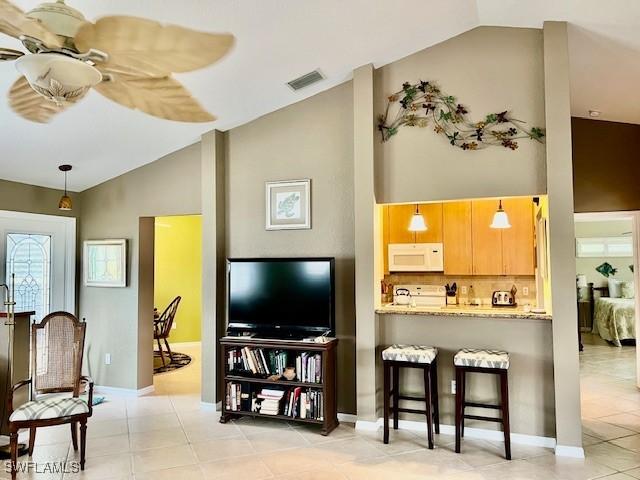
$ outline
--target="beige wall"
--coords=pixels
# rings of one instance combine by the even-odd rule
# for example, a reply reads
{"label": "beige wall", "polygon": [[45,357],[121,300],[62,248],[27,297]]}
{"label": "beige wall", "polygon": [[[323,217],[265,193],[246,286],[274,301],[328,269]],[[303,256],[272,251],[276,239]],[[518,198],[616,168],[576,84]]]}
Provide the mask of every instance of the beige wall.
{"label": "beige wall", "polygon": [[[470,117],[481,121],[487,113],[510,110],[513,116],[535,126],[544,127],[544,92],[542,30],[493,27],[480,27],[378,69],[375,78],[375,106],[377,114],[384,112],[387,97],[400,90],[403,82],[415,83],[419,80],[435,81],[443,91],[453,96],[470,110]],[[427,128],[401,127],[399,133],[383,144],[376,131],[377,202],[386,203],[539,194],[546,193],[545,146],[535,141],[521,140],[517,151],[496,147],[490,147],[480,151],[466,151],[452,147],[442,135],[436,134],[431,126]]]}
{"label": "beige wall", "polygon": [[[509,386],[511,431],[515,433],[549,437],[555,437],[553,366],[553,355],[550,347],[552,340],[552,328],[550,320],[423,316],[409,315],[378,315],[381,344],[386,345],[393,343],[436,345],[438,349],[438,371],[441,424],[454,425],[454,414],[455,396],[451,392],[451,380],[455,378],[453,356],[460,347],[498,349],[508,351],[510,355]],[[496,379],[489,375],[470,374],[468,381],[467,398],[497,404],[499,399]],[[401,375],[402,381],[400,390],[415,393],[423,392],[422,370],[404,369]],[[492,429],[491,423],[467,421],[465,426]],[[405,415],[404,418],[423,422],[425,416]],[[378,401],[378,415],[382,415],[383,398],[380,391]],[[383,369],[378,361],[378,370]]]}
{"label": "beige wall", "polygon": [[[355,412],[355,359],[354,264],[353,131],[352,86],[349,82],[230,131],[227,136],[227,201],[227,253],[229,257],[286,256],[336,256],[336,328],[339,339],[338,406],[341,412]],[[265,181],[310,178],[312,182],[312,229],[292,231],[265,231]]]}
{"label": "beige wall", "polygon": [[[80,230],[81,240],[108,238],[124,238],[128,240],[128,280],[126,288],[101,288],[80,286],[80,315],[87,318],[86,365],[97,384],[130,389],[140,389],[152,384],[152,357],[153,259],[147,250],[141,260],[139,253],[141,231],[146,244],[152,248],[153,221],[141,221],[141,217],[200,213],[200,144],[198,143],[166,156],[159,160],[80,193],[82,220]],[[139,282],[139,261],[142,266],[150,267],[151,272],[144,272],[143,283]],[[104,365],[104,353],[111,353],[112,365]],[[139,298],[145,299],[140,306],[141,313],[138,319]],[[143,314],[144,310],[149,312],[147,319]]]}
{"label": "beige wall", "polygon": [[[0,180],[0,210],[14,211],[32,213],[65,216],[78,217],[80,212],[80,194],[70,192],[69,195],[72,199],[74,207],[72,211],[62,211],[58,209],[58,204],[63,191],[4,180]],[[62,183],[63,178],[60,177]]]}

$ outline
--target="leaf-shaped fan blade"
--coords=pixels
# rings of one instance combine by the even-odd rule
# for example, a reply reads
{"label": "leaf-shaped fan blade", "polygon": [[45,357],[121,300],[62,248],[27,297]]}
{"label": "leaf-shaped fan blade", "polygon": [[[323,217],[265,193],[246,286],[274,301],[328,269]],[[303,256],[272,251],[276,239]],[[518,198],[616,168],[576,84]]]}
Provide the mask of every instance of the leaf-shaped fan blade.
{"label": "leaf-shaped fan blade", "polygon": [[24,55],[24,53],[20,51],[11,49],[4,48],[0,48],[0,61],[13,60],[14,60]]}
{"label": "leaf-shaped fan blade", "polygon": [[101,18],[94,24],[88,23],[82,26],[74,38],[76,48],[81,52],[85,52],[92,48],[105,52],[110,56],[106,65],[133,68],[140,72],[142,76],[162,77],[174,72],[187,72],[199,69],[214,63],[227,53],[233,45],[234,37],[229,34],[217,34],[200,32],[173,25],[164,25],[151,20],[125,16],[111,16]]}
{"label": "leaf-shaped fan blade", "polygon": [[117,80],[104,82],[97,85],[95,89],[103,95],[113,101],[134,110],[139,110],[153,116],[164,119],[185,122],[209,122],[215,120],[215,117],[206,111],[179,82],[171,77],[149,78],[117,76]]}
{"label": "leaf-shaped fan blade", "polygon": [[62,43],[60,38],[51,32],[38,20],[27,17],[24,12],[14,5],[6,0],[0,0],[0,32],[18,39],[22,35],[33,37],[41,41],[48,47],[61,47]]}
{"label": "leaf-shaped fan blade", "polygon": [[9,98],[10,106],[14,112],[28,120],[39,123],[46,123],[56,114],[64,110],[65,106],[60,106],[40,95],[31,88],[25,77],[20,77],[13,85],[9,92]]}

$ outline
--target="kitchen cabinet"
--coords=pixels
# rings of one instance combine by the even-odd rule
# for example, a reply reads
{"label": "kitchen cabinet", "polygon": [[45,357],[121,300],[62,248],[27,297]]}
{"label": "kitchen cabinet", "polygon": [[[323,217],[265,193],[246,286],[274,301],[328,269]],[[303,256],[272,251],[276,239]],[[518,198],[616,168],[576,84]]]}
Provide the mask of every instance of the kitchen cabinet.
{"label": "kitchen cabinet", "polygon": [[472,240],[473,250],[472,271],[473,275],[500,275],[504,274],[502,251],[502,237],[500,229],[495,229],[489,228],[498,205],[498,200],[474,200],[472,203]]}
{"label": "kitchen cabinet", "polygon": [[389,234],[389,243],[416,243],[415,233],[408,230],[410,224],[411,218],[415,211],[415,205],[411,204],[412,205],[388,205],[388,212]]}
{"label": "kitchen cabinet", "polygon": [[443,204],[443,233],[444,255],[444,271],[445,275],[470,275],[473,273],[472,268],[473,257],[472,238],[472,201],[465,201],[463,202],[447,202]]}
{"label": "kitchen cabinet", "polygon": [[386,205],[382,207],[384,265],[385,273],[388,273],[388,244],[393,243],[443,243],[444,255],[444,274],[452,275],[535,275],[535,258],[533,204],[530,197],[505,199],[502,202],[512,227],[504,230],[489,228],[499,203],[497,199],[420,204],[420,213],[424,216],[428,229],[424,232],[412,232],[408,230],[412,215],[415,213],[415,204],[397,205]]}
{"label": "kitchen cabinet", "polygon": [[443,208],[442,203],[431,203],[429,204],[419,204],[419,210],[425,220],[427,226],[427,230],[423,232],[412,232],[408,230],[411,219],[416,210],[415,204],[399,205],[388,205],[388,212],[389,236],[389,243],[442,243],[443,239]]}
{"label": "kitchen cabinet", "polygon": [[508,215],[511,225],[511,229],[502,230],[502,258],[504,274],[511,275],[535,275],[534,220],[533,204],[531,198],[513,198],[503,200],[503,208]]}

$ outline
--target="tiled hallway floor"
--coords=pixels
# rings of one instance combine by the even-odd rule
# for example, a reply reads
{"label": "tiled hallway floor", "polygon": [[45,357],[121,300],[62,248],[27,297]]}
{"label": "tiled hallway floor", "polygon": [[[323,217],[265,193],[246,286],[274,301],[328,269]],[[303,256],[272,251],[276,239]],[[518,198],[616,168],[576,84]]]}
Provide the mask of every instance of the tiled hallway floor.
{"label": "tiled hallway floor", "polygon": [[[585,400],[587,460],[557,458],[550,449],[513,445],[514,461],[508,462],[502,458],[502,444],[466,439],[460,456],[453,452],[452,437],[440,434],[435,451],[427,450],[425,437],[409,432],[392,432],[391,443],[383,446],[380,433],[355,432],[352,425],[343,424],[328,437],[322,437],[315,429],[279,422],[245,419],[223,425],[218,422],[219,415],[200,404],[200,353],[197,347],[177,349],[195,357],[193,363],[185,369],[155,377],[156,394],[137,398],[119,398],[109,395],[106,403],[96,407],[88,428],[87,467],[83,474],[66,474],[63,478],[114,479],[194,480],[211,479],[255,480],[265,479],[318,480],[396,479],[463,480],[579,480],[597,478],[616,480],[640,478],[640,415],[640,396],[627,378],[630,373],[621,366],[631,358],[626,350],[620,353],[609,347],[620,358],[607,367],[600,363],[611,361],[608,350],[589,347],[583,356]],[[39,429],[35,457],[37,462],[78,458],[70,447],[69,428],[65,426]],[[60,479],[62,475],[33,474],[34,478]]]}
{"label": "tiled hallway floor", "polygon": [[597,336],[589,334],[582,334],[584,349],[580,356],[583,430],[585,451],[588,458],[625,473],[613,478],[617,479],[640,478],[640,392],[635,385],[636,371],[635,346],[626,345],[620,348],[612,346]]}

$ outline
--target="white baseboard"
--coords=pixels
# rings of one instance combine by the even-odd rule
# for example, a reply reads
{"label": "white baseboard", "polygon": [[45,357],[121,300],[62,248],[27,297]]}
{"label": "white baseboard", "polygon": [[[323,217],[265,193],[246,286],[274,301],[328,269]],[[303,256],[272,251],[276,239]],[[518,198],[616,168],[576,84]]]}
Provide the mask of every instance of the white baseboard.
{"label": "white baseboard", "polygon": [[137,389],[128,389],[116,387],[100,386],[95,386],[94,391],[101,394],[108,394],[120,396],[133,396],[135,397],[147,395],[152,393],[156,390],[153,384],[144,388],[136,390]]}
{"label": "white baseboard", "polygon": [[584,449],[580,447],[556,445],[555,450],[555,455],[558,456],[576,458],[581,459],[585,458]]}
{"label": "white baseboard", "polygon": [[200,404],[203,410],[206,410],[215,412],[220,411],[219,404],[220,406],[220,402],[217,403],[201,401]]}
{"label": "white baseboard", "polygon": [[[511,433],[511,443],[549,448],[556,448],[556,438]],[[504,435],[502,431],[465,427],[465,437],[504,442]],[[427,426],[425,422],[400,420],[398,425],[400,430],[405,430],[422,432],[426,433]],[[384,419],[380,418],[376,421],[366,421],[360,420],[356,421],[356,429],[368,431],[375,431],[384,426]],[[455,426],[451,425],[440,424],[440,431],[442,434],[455,435]],[[573,447],[563,447],[566,448],[575,448]]]}
{"label": "white baseboard", "polygon": [[201,342],[200,341],[196,341],[194,342],[170,342],[170,346],[173,348],[190,347],[194,347],[201,346]]}
{"label": "white baseboard", "polygon": [[357,421],[357,415],[350,414],[344,413],[339,413],[337,414],[338,420],[339,422],[350,423],[356,423]]}

